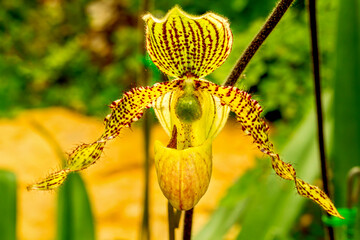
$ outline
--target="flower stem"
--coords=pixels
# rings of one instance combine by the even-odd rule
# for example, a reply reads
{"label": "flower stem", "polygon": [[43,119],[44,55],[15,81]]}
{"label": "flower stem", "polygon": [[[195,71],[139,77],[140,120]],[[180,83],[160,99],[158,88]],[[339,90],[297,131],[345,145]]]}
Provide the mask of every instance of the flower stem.
{"label": "flower stem", "polygon": [[[149,240],[151,235],[150,231],[149,222],[150,215],[149,210],[149,201],[150,165],[150,150],[149,145],[150,147],[151,121],[151,115],[148,113],[146,113],[143,118],[144,145],[145,158],[144,159],[144,190],[143,211],[140,240]],[[147,86],[149,81],[149,71],[146,71],[144,67],[139,77],[139,83],[143,86]],[[140,12],[140,16],[149,10],[151,4],[150,0],[143,0],[141,6]],[[143,45],[144,39],[141,39],[140,44],[140,53],[145,57],[146,51],[144,44]],[[139,20],[138,28],[143,32],[143,23]]]}
{"label": "flower stem", "polygon": [[179,227],[179,224],[182,211],[176,210],[174,212],[174,209],[170,203],[169,201],[168,203],[168,215],[169,233],[169,240],[175,240],[175,229]]}
{"label": "flower stem", "polygon": [[151,119],[148,113],[146,114],[145,114],[143,122],[144,142],[145,159],[144,160],[144,191],[143,210],[143,214],[141,232],[141,239],[146,240],[150,239],[150,235],[149,220],[150,216],[149,211],[149,198],[150,168],[150,153],[149,148],[151,129],[150,131],[151,125]]}
{"label": "flower stem", "polygon": [[261,29],[239,58],[227,79],[224,85],[227,86],[234,86],[246,67],[249,62],[268,36],[276,26],[283,16],[294,0],[282,0],[279,1]]}
{"label": "flower stem", "polygon": [[176,226],[175,228],[174,217],[174,210],[171,204],[170,203],[169,201],[168,204],[168,220],[169,236],[169,240],[175,240],[175,230]]}
{"label": "flower stem", "polygon": [[183,239],[184,240],[190,240],[191,238],[192,229],[193,211],[194,208],[191,209],[185,212],[184,224]]}
{"label": "flower stem", "polygon": [[[328,178],[327,165],[325,153],[324,135],[323,126],[323,119],[321,97],[321,85],[320,70],[319,51],[317,33],[316,10],[316,0],[309,0],[308,5],[309,14],[310,22],[311,42],[312,52],[313,74],[314,80],[316,101],[317,111],[317,116],[318,136],[320,157],[321,169],[324,191],[330,198],[330,194],[328,182]],[[327,226],[328,235],[330,240],[334,240],[335,238],[334,234],[334,230],[331,226]]]}

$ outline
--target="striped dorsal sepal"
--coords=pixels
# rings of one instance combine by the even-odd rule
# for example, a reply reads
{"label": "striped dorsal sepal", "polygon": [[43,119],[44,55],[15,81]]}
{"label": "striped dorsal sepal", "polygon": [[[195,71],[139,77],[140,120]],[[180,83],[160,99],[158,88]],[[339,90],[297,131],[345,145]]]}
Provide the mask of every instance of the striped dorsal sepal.
{"label": "striped dorsal sepal", "polygon": [[176,6],[162,19],[154,18],[151,14],[147,14],[143,18],[146,22],[146,48],[153,62],[161,71],[170,76],[181,78],[187,76],[198,78],[204,77],[212,72],[224,62],[230,53],[232,45],[232,34],[227,20],[213,13],[207,13],[199,17],[190,16]]}
{"label": "striped dorsal sepal", "polygon": [[113,102],[110,106],[112,112],[105,119],[105,130],[102,136],[96,141],[90,144],[83,144],[79,146],[69,155],[64,168],[51,174],[43,180],[32,185],[28,186],[28,190],[48,190],[58,188],[64,181],[69,173],[85,169],[96,162],[101,156],[106,142],[116,137],[122,128],[129,127],[131,123],[137,121],[142,115],[144,109],[150,107],[157,98],[180,87],[184,80],[175,80],[170,82],[158,83],[151,87],[142,88],[135,88],[125,93],[122,98]]}
{"label": "striped dorsal sepal", "polygon": [[272,166],[278,176],[284,179],[294,181],[299,194],[314,201],[330,214],[340,218],[343,218],[338,212],[331,200],[322,190],[315,186],[309,184],[298,178],[297,178],[295,170],[291,164],[283,162],[280,158],[278,154],[273,151],[273,144],[269,141],[268,134],[268,126],[260,116],[262,110],[259,104],[254,100],[251,97],[248,93],[242,91],[235,87],[220,86],[210,82],[201,80],[197,80],[195,83],[195,87],[199,90],[203,91],[207,91],[218,97],[223,104],[229,106],[231,110],[237,115],[237,119],[241,124],[245,133],[251,136],[259,149],[264,153],[270,156],[272,160]]}

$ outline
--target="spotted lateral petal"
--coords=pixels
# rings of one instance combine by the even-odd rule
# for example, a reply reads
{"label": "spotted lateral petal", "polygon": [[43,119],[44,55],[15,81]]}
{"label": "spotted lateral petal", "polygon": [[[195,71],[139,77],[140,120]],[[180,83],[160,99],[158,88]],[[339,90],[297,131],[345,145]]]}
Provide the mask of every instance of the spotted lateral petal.
{"label": "spotted lateral petal", "polygon": [[199,78],[208,75],[221,65],[226,59],[231,51],[232,43],[232,34],[227,20],[213,13],[208,13],[198,17],[191,16],[181,11],[178,7],[174,7],[163,19],[156,19],[149,13],[142,18],[146,21],[146,44],[147,50],[154,64],[163,72],[168,75],[179,78],[190,75]]}
{"label": "spotted lateral petal", "polygon": [[144,108],[148,108],[152,106],[152,102],[161,96],[178,88],[183,84],[184,80],[173,80],[173,81],[161,83],[158,83],[151,87],[145,87],[135,88],[124,94],[124,97],[121,99],[113,102],[110,107],[113,109],[112,113],[106,117],[105,121],[106,123],[106,128],[105,132],[100,139],[106,140],[111,139],[117,136],[122,128],[129,126],[133,122],[138,120],[142,116]]}
{"label": "spotted lateral petal", "polygon": [[300,195],[311,199],[321,206],[326,211],[330,214],[340,218],[343,218],[336,209],[334,205],[326,194],[317,187],[311,185],[296,177],[295,169],[289,164],[284,162],[280,159],[279,155],[274,152],[272,143],[269,140],[267,132],[268,132],[268,126],[260,116],[262,110],[259,104],[254,100],[251,97],[248,93],[242,91],[235,87],[230,87],[220,86],[210,82],[201,80],[197,80],[195,83],[196,89],[207,91],[216,96],[217,96],[224,105],[228,105],[237,116],[237,120],[241,123],[244,131],[253,138],[259,149],[270,156],[272,160],[272,165],[277,175],[287,180],[294,180],[297,190]]}
{"label": "spotted lateral petal", "polygon": [[142,115],[144,108],[147,108],[151,106],[153,101],[164,94],[178,88],[183,82],[182,80],[176,80],[169,82],[159,83],[151,87],[142,88],[135,88],[124,94],[123,98],[115,101],[110,106],[113,112],[105,118],[105,130],[101,137],[98,140],[91,144],[83,144],[79,146],[70,154],[69,154],[67,162],[63,169],[49,175],[46,179],[28,187],[29,190],[48,190],[56,188],[62,184],[70,172],[83,170],[96,162],[101,156],[104,147],[107,141],[113,139],[119,134],[120,130],[126,127],[129,127],[131,123],[137,121]]}

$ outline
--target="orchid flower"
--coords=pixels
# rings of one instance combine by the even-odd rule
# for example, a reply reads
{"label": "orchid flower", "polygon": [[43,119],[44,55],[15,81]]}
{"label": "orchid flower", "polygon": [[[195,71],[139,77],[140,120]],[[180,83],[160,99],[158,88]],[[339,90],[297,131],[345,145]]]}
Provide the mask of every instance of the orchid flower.
{"label": "orchid flower", "polygon": [[67,162],[63,169],[49,175],[46,179],[28,187],[28,189],[47,190],[56,188],[62,184],[70,172],[83,170],[96,162],[100,157],[107,142],[118,136],[121,130],[128,127],[142,116],[144,109],[153,107],[161,125],[171,138],[169,146],[165,146],[159,142],[155,142],[155,165],[159,184],[162,191],[173,207],[179,210],[188,210],[194,207],[205,193],[210,182],[212,166],[212,142],[227,121],[229,111],[234,112],[245,133],[251,136],[259,150],[270,157],[273,168],[278,176],[284,179],[293,181],[299,194],[314,201],[330,214],[342,218],[328,196],[317,187],[309,184],[297,177],[295,170],[290,164],[283,162],[275,151],[268,137],[268,126],[260,116],[262,108],[248,93],[232,86],[220,86],[203,78],[212,72],[226,60],[232,48],[232,33],[227,20],[213,13],[208,13],[198,17],[188,15],[177,7],[173,7],[163,19],[158,19],[149,14],[143,17],[146,23],[146,47],[150,57],[156,66],[165,74],[175,79],[172,81],[158,83],[151,87],[139,87],[126,92],[122,98],[111,103],[110,107],[112,111],[105,119],[105,131],[97,140],[90,144],[83,144],[77,147],[68,157]]}

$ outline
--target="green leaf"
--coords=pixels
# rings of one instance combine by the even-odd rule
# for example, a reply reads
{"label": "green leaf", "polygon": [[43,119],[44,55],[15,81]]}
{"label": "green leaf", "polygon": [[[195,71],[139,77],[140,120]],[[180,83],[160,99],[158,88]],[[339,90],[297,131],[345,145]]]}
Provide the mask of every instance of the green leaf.
{"label": "green leaf", "polygon": [[17,202],[17,193],[16,195],[17,186],[16,177],[14,173],[4,170],[0,170],[0,239],[5,240],[16,240],[16,214],[17,210],[16,206]]}
{"label": "green leaf", "polygon": [[58,202],[58,224],[56,240],[90,240],[95,239],[95,235],[94,222],[89,199],[84,183],[81,177],[78,173],[71,173],[66,181],[59,191]]}
{"label": "green leaf", "polygon": [[[336,60],[334,87],[334,142],[332,158],[332,166],[334,170],[333,176],[335,204],[345,207],[347,196],[346,178],[349,171],[352,167],[360,165],[360,113],[359,109],[360,103],[360,33],[360,0],[345,0],[339,5],[338,28],[335,56]],[[360,215],[357,214],[356,230],[354,239],[360,239]],[[356,207],[360,208],[360,202],[358,202]]]}

